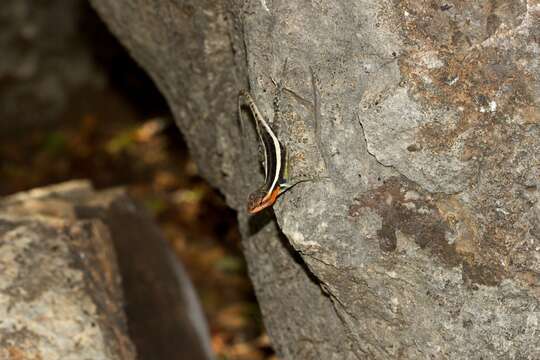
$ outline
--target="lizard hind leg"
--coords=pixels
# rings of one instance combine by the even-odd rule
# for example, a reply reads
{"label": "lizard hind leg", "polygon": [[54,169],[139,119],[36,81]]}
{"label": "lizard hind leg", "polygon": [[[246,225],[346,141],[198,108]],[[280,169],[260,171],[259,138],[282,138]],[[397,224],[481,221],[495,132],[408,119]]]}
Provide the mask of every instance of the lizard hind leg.
{"label": "lizard hind leg", "polygon": [[315,182],[323,180],[327,180],[331,178],[330,177],[308,176],[298,176],[287,180],[281,183],[280,184],[281,193],[282,193],[289,190],[297,185],[301,183],[308,182]]}
{"label": "lizard hind leg", "polygon": [[286,152],[286,161],[281,180],[279,184],[282,193],[290,189],[300,183],[307,182],[313,182],[330,179],[330,177],[310,176],[300,175],[289,178],[290,170],[290,165],[289,156]]}

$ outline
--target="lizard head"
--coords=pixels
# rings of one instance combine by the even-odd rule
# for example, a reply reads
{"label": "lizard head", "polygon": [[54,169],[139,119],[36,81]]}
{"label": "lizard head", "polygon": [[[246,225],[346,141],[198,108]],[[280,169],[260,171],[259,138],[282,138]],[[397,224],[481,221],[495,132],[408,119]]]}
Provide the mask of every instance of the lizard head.
{"label": "lizard head", "polygon": [[277,185],[274,190],[269,192],[265,186],[259,189],[249,195],[247,209],[249,213],[254,214],[274,204],[277,198],[280,193],[280,189]]}

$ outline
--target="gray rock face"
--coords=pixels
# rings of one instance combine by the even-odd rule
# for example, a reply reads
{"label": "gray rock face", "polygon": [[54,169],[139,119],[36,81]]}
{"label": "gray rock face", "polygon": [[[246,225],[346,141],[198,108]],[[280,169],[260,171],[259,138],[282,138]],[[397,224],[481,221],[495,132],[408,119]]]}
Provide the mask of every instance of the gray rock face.
{"label": "gray rock face", "polygon": [[0,12],[0,86],[0,131],[19,131],[30,127],[45,126],[57,121],[66,109],[71,96],[83,87],[96,88],[104,81],[103,76],[94,65],[86,40],[79,29],[82,11],[87,6],[83,0],[54,0],[43,2],[28,0],[4,0]]}
{"label": "gray rock face", "polygon": [[[224,192],[230,205],[237,208],[244,233],[246,255],[269,332],[280,357],[291,359],[424,359],[537,358],[540,353],[539,331],[540,167],[539,59],[540,7],[533,1],[479,1],[458,3],[399,1],[164,1],[159,2],[92,0],[101,15],[152,77],[167,98],[204,176]],[[248,218],[243,207],[248,192],[263,181],[257,163],[255,138],[252,133],[242,150],[236,118],[236,92],[247,85],[289,151],[293,176],[307,175],[328,178],[301,184],[282,196],[274,207],[275,217],[268,213]],[[277,91],[271,80],[282,81],[289,90],[280,96],[281,117],[275,119],[272,103]],[[310,67],[317,77],[313,91]],[[318,107],[314,106],[314,92],[319,94]]]}
{"label": "gray rock face", "polygon": [[73,182],[16,195],[0,200],[0,317],[0,359],[136,359],[134,348],[128,337],[123,309],[123,300],[114,251],[107,227],[98,220],[77,220],[74,207],[75,199],[92,193],[89,184],[82,182]]}

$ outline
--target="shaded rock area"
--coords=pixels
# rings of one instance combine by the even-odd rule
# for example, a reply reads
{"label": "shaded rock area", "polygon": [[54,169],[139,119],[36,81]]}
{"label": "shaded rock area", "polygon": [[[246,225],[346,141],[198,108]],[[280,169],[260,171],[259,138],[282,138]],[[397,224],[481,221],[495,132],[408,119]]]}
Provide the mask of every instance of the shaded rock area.
{"label": "shaded rock area", "polygon": [[192,287],[181,265],[177,263],[156,226],[141,208],[127,197],[121,189],[96,192],[87,181],[74,181],[14,195],[0,200],[0,314],[0,359],[144,359],[167,358],[212,359],[206,325]]}
{"label": "shaded rock area", "polygon": [[[102,88],[105,83],[105,78],[101,70],[95,64],[87,37],[93,31],[92,22],[85,22],[88,4],[82,0],[56,0],[43,2],[28,0],[7,0],[2,2],[0,13],[0,103],[0,132],[14,132],[38,126],[48,126],[59,121],[72,101],[76,101],[81,94],[83,88],[87,90]],[[85,33],[79,29],[86,26]]]}
{"label": "shaded rock area", "polygon": [[[203,174],[226,195],[229,205],[239,210],[246,256],[268,329],[278,355],[287,359],[481,359],[536,359],[540,353],[540,235],[540,109],[539,69],[540,5],[534,0],[453,2],[377,1],[203,1],[91,0],[105,21],[151,76],[165,96]],[[272,211],[250,217],[244,212],[247,193],[262,182],[254,133],[243,144],[237,122],[236,97],[239,89],[248,87],[289,152],[292,176],[306,175],[329,178],[303,183],[282,196]],[[274,117],[274,99],[278,96],[273,80],[282,81],[289,90],[280,95],[280,118]]]}

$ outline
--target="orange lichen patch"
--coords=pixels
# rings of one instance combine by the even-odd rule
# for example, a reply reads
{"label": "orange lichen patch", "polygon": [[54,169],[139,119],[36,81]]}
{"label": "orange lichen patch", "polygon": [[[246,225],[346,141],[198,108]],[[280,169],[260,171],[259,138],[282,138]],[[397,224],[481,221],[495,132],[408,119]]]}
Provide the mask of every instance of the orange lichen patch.
{"label": "orange lichen patch", "polygon": [[15,346],[10,346],[7,348],[8,356],[9,356],[7,360],[41,360],[43,359],[40,354],[37,354],[33,355]]}
{"label": "orange lichen patch", "polygon": [[[472,282],[490,285],[495,285],[505,276],[508,271],[498,260],[499,254],[505,253],[505,249],[498,249],[497,244],[503,243],[491,237],[481,234],[479,229],[480,222],[469,208],[464,204],[455,196],[450,196],[436,200],[436,205],[441,215],[445,219],[454,235],[454,243],[456,252],[464,258],[464,277]],[[486,244],[490,241],[491,245]]]}
{"label": "orange lichen patch", "polygon": [[301,162],[305,161],[305,155],[306,154],[298,152],[300,153],[297,153],[289,159],[291,161],[295,163],[297,162]]}
{"label": "orange lichen patch", "polygon": [[436,203],[439,212],[449,226],[456,235],[454,240],[456,252],[464,256],[473,256],[479,252],[477,248],[479,236],[477,228],[473,222],[474,217],[468,209],[460,203],[454,195],[443,199],[439,199]]}
{"label": "orange lichen patch", "polygon": [[10,360],[24,360],[25,358],[25,356],[23,352],[16,347],[12,346],[11,345],[8,349],[9,357]]}
{"label": "orange lichen patch", "polygon": [[516,274],[516,278],[528,286],[531,287],[537,296],[540,297],[540,275],[538,272],[530,271],[526,271],[524,272],[520,272]]}

